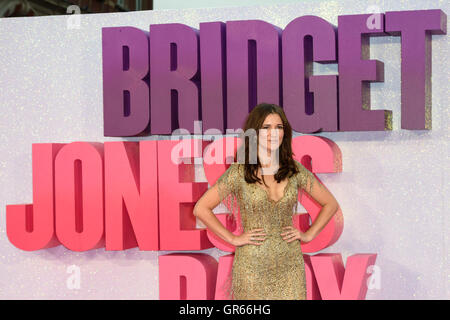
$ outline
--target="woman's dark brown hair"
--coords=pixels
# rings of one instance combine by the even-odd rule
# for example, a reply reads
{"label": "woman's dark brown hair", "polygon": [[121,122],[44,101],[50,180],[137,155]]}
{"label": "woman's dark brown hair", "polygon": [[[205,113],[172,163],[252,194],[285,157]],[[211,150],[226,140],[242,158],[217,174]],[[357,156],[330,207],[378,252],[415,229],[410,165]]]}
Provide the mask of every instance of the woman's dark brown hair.
{"label": "woman's dark brown hair", "polygon": [[[257,146],[259,146],[259,132],[266,118],[270,114],[278,114],[282,120],[284,132],[283,139],[279,149],[279,168],[274,177],[278,183],[286,178],[298,172],[297,167],[293,158],[292,145],[292,128],[287,119],[283,109],[279,105],[264,103],[260,103],[252,109],[248,115],[244,125],[242,137],[244,141],[240,148],[244,155],[244,158],[238,162],[244,165],[245,179],[247,183],[254,183],[262,180],[257,177],[258,168],[261,166],[258,156],[257,159],[257,163],[250,163],[249,159],[250,155],[250,140],[252,136],[243,135],[253,128],[256,132]],[[267,186],[265,182],[263,177],[263,183]],[[235,154],[235,162],[237,158]]]}

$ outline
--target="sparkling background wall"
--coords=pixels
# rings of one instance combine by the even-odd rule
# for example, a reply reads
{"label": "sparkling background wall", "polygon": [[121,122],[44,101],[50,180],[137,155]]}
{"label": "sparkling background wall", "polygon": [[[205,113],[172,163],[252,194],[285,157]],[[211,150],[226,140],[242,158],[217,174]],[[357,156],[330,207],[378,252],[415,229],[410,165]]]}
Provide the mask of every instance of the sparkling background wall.
{"label": "sparkling background wall", "polygon": [[[139,12],[81,15],[79,29],[68,29],[68,16],[56,16],[0,19],[0,102],[3,112],[0,122],[0,179],[1,183],[0,206],[0,299],[158,299],[158,256],[169,252],[146,252],[135,248],[120,252],[98,249],[80,253],[68,250],[63,246],[32,252],[25,252],[13,246],[6,236],[5,205],[32,203],[31,143],[68,143],[76,141],[104,141],[169,139],[163,136],[156,136],[124,139],[103,137],[102,84],[102,50],[101,27],[132,26],[146,30],[150,24],[179,22],[198,29],[200,22],[261,19],[283,28],[294,18],[304,15],[317,15],[337,26],[337,15],[374,13],[373,6],[381,12],[401,10],[442,9],[447,15],[450,11],[448,1],[342,1],[314,1],[303,3],[266,6],[148,11]],[[393,110],[393,130],[389,132],[343,132],[318,134],[336,142],[343,152],[343,173],[317,175],[338,200],[344,215],[344,231],[337,243],[319,253],[342,253],[344,263],[348,256],[359,253],[378,253],[376,264],[381,285],[368,290],[367,299],[450,299],[448,265],[449,149],[448,67],[449,43],[446,35],[432,35],[432,130],[412,131],[400,129],[400,37],[371,38],[371,58],[383,61],[385,65],[385,82],[371,84],[372,109]],[[69,289],[67,285],[71,264],[80,267],[81,289]],[[314,63],[314,74],[337,74],[337,64],[324,66]],[[227,253],[216,249],[202,250],[216,258]],[[198,168],[197,181],[206,181],[203,170]]]}

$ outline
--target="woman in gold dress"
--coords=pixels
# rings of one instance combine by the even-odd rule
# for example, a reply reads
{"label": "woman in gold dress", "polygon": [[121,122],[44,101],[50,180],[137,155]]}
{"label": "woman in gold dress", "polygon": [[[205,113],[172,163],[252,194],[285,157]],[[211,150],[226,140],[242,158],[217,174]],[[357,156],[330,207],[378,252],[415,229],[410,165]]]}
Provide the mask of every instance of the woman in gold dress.
{"label": "woman in gold dress", "polygon": [[[256,143],[247,138],[240,149],[244,154],[244,161],[232,163],[216,182],[196,203],[194,213],[209,229],[224,240],[235,246],[235,253],[231,272],[228,276],[226,290],[229,299],[241,300],[248,299],[296,299],[307,300],[304,261],[299,241],[308,242],[314,239],[338,209],[338,203],[331,193],[316,179],[314,175],[292,156],[292,130],[282,108],[276,105],[263,103],[253,108],[246,119],[243,131],[254,130]],[[302,232],[293,226],[293,214],[296,213],[299,191],[305,190],[323,208],[317,218],[306,232]],[[232,218],[241,220],[241,234],[235,235],[225,228],[212,211],[221,202],[227,206],[231,213]],[[257,157],[252,157],[251,149],[257,150]]]}

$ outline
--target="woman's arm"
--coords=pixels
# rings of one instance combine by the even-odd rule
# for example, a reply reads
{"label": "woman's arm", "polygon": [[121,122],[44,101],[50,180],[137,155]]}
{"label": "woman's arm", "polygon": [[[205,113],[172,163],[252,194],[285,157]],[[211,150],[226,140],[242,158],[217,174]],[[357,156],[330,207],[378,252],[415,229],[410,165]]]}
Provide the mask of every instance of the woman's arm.
{"label": "woman's arm", "polygon": [[339,208],[339,204],[332,194],[327,190],[323,184],[319,182],[312,173],[303,166],[300,162],[296,161],[300,171],[298,178],[298,186],[303,189],[302,192],[305,191],[318,203],[323,207],[319,213],[319,214],[305,234],[309,241],[313,240],[322,230],[327,224]]}
{"label": "woman's arm", "polygon": [[218,185],[214,184],[211,188],[209,188],[197,202],[192,213],[204,223],[206,227],[228,243],[232,244],[235,235],[223,226],[224,225],[220,222],[212,211],[221,201],[219,194]]}

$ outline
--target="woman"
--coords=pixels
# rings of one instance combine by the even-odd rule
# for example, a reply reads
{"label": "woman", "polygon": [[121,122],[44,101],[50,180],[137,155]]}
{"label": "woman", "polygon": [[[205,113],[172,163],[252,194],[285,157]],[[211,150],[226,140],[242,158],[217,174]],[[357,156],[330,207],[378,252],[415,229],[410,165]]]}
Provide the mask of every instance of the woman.
{"label": "woman", "polygon": [[[324,227],[338,209],[338,203],[331,193],[299,162],[293,159],[291,146],[292,130],[281,106],[263,103],[256,106],[248,115],[243,131],[250,133],[252,129],[256,132],[256,146],[257,154],[256,161],[252,161],[251,150],[255,143],[249,143],[246,138],[243,144],[245,160],[240,163],[233,163],[217,181],[196,203],[194,213],[206,226],[210,230],[226,241],[235,246],[235,254],[231,273],[228,278],[228,285],[231,277],[231,287],[227,287],[228,298],[237,300],[248,299],[307,299],[306,291],[305,270],[300,241],[307,242],[312,241]],[[292,217],[296,210],[299,191],[306,190],[316,202],[321,205],[322,209],[317,218],[307,231],[303,233],[294,227]],[[240,213],[242,231],[241,235],[235,235],[225,228],[212,211],[221,201],[231,210],[232,218],[238,209]]]}

